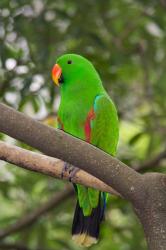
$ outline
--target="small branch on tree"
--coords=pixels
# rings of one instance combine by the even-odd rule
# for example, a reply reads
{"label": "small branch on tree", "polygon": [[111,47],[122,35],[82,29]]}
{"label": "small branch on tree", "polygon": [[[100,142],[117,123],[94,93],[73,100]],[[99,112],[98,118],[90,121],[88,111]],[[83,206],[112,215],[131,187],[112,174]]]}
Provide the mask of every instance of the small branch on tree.
{"label": "small branch on tree", "polygon": [[166,157],[166,150],[164,150],[164,151],[158,154],[157,156],[150,160],[146,162],[141,165],[135,166],[133,167],[135,170],[140,172],[151,169],[151,168],[155,168],[156,167],[160,164],[161,160],[165,159]]}
{"label": "small branch on tree", "polygon": [[6,237],[23,229],[31,225],[35,222],[42,216],[46,214],[51,210],[57,207],[63,202],[67,199],[71,197],[74,193],[74,191],[72,187],[68,185],[67,185],[65,189],[65,190],[57,192],[57,193],[46,202],[43,204],[38,205],[38,208],[37,208],[33,211],[24,215],[13,224],[4,229],[1,229],[0,232],[0,240],[4,239]]}
{"label": "small branch on tree", "polygon": [[[26,169],[29,170],[49,175],[50,176],[57,178],[62,179],[62,173],[64,166],[65,163],[61,160],[46,156],[39,153],[33,152],[20,148],[16,146],[8,145],[7,143],[0,141],[0,159]],[[75,177],[72,178],[72,182],[82,184],[86,186],[94,188],[102,191],[111,193],[112,194],[120,196],[120,194],[100,180],[82,170],[81,170],[76,173]],[[69,180],[69,174],[70,173],[66,172],[63,175],[63,179],[68,180]]]}

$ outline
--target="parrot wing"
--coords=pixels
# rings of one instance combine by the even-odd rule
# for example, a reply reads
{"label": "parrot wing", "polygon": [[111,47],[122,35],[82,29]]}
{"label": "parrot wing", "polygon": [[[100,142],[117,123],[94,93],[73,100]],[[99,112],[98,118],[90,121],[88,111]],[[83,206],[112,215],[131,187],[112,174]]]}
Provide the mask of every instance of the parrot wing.
{"label": "parrot wing", "polygon": [[90,143],[101,149],[106,152],[112,155],[115,155],[118,141],[119,133],[118,122],[118,118],[116,109],[113,103],[110,98],[103,94],[104,95],[100,95],[96,96],[94,103],[93,111],[94,111],[93,119],[90,120],[90,129],[91,127],[90,136]]}
{"label": "parrot wing", "polygon": [[[86,121],[85,125],[85,129],[86,141],[92,144],[106,152],[112,155],[115,155],[117,146],[119,133],[118,122],[117,112],[115,107],[113,103],[110,98],[106,95],[103,94],[101,95],[96,96],[93,107],[89,112]],[[91,208],[96,208],[99,201],[99,191],[95,190],[91,188],[88,188],[88,197],[90,202]],[[104,204],[104,208],[105,207],[106,201],[107,196],[105,196],[103,200]]]}

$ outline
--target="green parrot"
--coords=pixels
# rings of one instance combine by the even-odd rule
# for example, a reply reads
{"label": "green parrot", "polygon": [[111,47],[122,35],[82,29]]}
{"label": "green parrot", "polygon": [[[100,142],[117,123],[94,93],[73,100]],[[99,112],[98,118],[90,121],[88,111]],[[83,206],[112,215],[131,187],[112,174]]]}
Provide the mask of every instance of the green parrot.
{"label": "green parrot", "polygon": [[[52,78],[55,84],[57,84],[60,88],[61,99],[58,114],[58,128],[97,147],[111,155],[114,156],[116,152],[119,134],[117,111],[112,101],[106,92],[103,86],[99,75],[90,61],[80,55],[72,54],[66,54],[57,59],[56,63],[53,67],[52,72]],[[97,190],[74,184],[77,195],[77,202],[73,221],[72,232],[72,238],[77,244],[88,247],[97,242],[99,234],[100,223],[103,219],[106,205],[106,194]]]}

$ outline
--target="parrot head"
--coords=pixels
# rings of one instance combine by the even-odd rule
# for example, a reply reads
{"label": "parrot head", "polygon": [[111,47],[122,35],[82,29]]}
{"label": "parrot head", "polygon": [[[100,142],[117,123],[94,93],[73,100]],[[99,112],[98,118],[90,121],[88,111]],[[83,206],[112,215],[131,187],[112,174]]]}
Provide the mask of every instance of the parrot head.
{"label": "parrot head", "polygon": [[65,54],[57,59],[56,63],[53,67],[52,72],[52,78],[54,83],[62,88],[65,86],[71,86],[74,84],[79,84],[83,82],[84,82],[84,88],[86,84],[86,80],[88,77],[88,84],[92,84],[95,82],[101,82],[100,78],[97,72],[91,62],[85,58],[79,55],[75,54]]}

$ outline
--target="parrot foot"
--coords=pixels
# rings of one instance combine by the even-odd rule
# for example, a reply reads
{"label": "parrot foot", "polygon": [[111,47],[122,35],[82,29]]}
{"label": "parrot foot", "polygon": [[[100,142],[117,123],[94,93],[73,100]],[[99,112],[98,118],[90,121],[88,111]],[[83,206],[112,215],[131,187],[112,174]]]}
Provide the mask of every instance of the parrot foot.
{"label": "parrot foot", "polygon": [[68,170],[72,167],[71,166],[69,163],[65,162],[62,170],[61,177],[63,180],[65,172],[70,171]]}
{"label": "parrot foot", "polygon": [[75,167],[71,166],[73,167],[69,170],[69,181],[72,182],[72,180],[75,176],[76,174],[80,169],[76,167]]}
{"label": "parrot foot", "polygon": [[72,180],[75,176],[76,174],[79,170],[79,168],[75,167],[74,167],[70,164],[66,162],[65,163],[62,170],[61,176],[62,180],[66,171],[67,172],[69,173],[69,181],[72,182]]}

